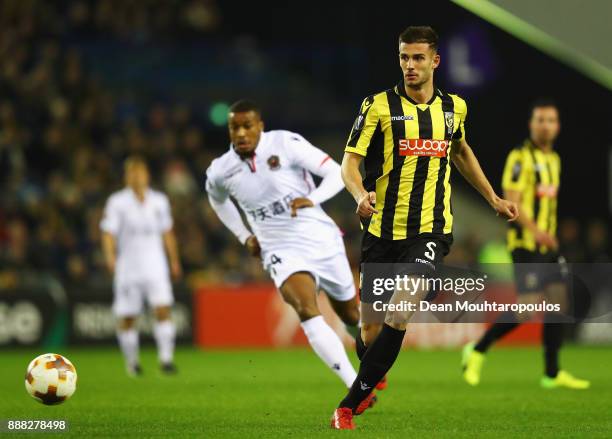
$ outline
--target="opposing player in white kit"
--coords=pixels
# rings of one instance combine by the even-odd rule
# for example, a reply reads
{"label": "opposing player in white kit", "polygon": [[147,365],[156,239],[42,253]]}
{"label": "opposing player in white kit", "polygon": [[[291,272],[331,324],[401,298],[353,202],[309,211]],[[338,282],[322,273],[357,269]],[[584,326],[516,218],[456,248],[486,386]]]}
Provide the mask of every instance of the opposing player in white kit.
{"label": "opposing player in white kit", "polygon": [[126,187],[109,197],[100,226],[103,232],[102,243],[105,260],[109,272],[114,275],[114,297],[113,310],[118,319],[117,337],[126,362],[128,375],[142,375],[139,359],[139,339],[136,320],[142,309],[145,298],[155,315],[154,332],[162,372],[170,374],[176,373],[173,357],[175,338],[175,328],[171,318],[173,299],[168,263],[173,277],[181,277],[181,267],[175,238],[172,228],[173,224],[169,202],[165,194],[149,188],[149,174],[146,162],[138,157],[127,158],[124,166]]}
{"label": "opposing player in white kit", "polygon": [[[318,308],[316,295],[319,288],[326,292],[334,309],[346,325],[355,326],[360,320],[354,282],[347,258],[340,230],[319,205],[344,189],[339,165],[325,153],[312,145],[298,134],[281,130],[265,132],[259,108],[251,101],[239,101],[230,108],[229,119],[230,150],[212,162],[207,172],[206,188],[211,205],[221,220],[248,249],[252,255],[259,256],[285,301],[295,309],[301,321],[301,325],[314,351],[350,388],[356,373],[347,356],[340,338],[324,320]],[[252,231],[248,230],[230,196],[234,198],[245,214]],[[323,178],[320,185],[315,186],[311,173]]]}

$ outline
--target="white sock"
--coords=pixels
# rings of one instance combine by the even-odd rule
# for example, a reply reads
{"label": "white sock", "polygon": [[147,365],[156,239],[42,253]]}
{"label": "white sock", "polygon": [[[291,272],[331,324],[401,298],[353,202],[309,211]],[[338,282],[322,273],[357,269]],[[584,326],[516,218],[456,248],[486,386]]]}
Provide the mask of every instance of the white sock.
{"label": "white sock", "polygon": [[301,323],[304,332],[308,339],[310,344],[315,352],[332,371],[339,376],[346,386],[350,388],[357,375],[352,365],[349,360],[341,340],[331,327],[325,321],[323,316],[319,315]]}
{"label": "white sock", "polygon": [[158,358],[161,363],[170,363],[173,361],[173,357],[175,342],[175,327],[173,322],[169,319],[167,320],[159,321],[155,321],[153,328],[154,338],[155,338],[158,350]]}
{"label": "white sock", "polygon": [[126,363],[129,367],[132,367],[139,363],[139,336],[138,332],[136,328],[129,328],[131,329],[124,330],[118,329],[116,334],[117,336],[120,348],[124,356]]}

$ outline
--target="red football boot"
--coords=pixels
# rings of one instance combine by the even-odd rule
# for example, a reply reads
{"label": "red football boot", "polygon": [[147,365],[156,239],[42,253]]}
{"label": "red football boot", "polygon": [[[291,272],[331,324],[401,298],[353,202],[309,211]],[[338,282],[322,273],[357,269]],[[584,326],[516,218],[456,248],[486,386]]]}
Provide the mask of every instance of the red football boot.
{"label": "red football boot", "polygon": [[331,421],[331,428],[341,430],[355,430],[355,425],[353,421],[353,414],[352,409],[348,408],[341,407],[336,409],[333,414]]}
{"label": "red football boot", "polygon": [[375,386],[376,390],[377,390],[381,391],[386,389],[388,385],[386,374],[379,383]]}
{"label": "red football boot", "polygon": [[377,398],[374,392],[372,392],[363,400],[355,410],[354,414],[357,415],[361,415],[365,410],[374,406],[377,401]]}

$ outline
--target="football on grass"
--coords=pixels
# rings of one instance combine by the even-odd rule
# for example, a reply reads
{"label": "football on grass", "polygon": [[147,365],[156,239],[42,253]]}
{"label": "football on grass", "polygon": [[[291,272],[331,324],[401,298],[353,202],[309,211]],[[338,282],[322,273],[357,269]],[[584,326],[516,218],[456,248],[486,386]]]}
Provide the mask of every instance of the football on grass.
{"label": "football on grass", "polygon": [[30,362],[27,368],[25,379],[25,386],[27,391],[33,398],[46,405],[52,405],[61,403],[65,401],[73,395],[76,389],[77,379],[77,374],[74,365],[65,357],[61,355],[52,353],[48,353],[39,356]]}

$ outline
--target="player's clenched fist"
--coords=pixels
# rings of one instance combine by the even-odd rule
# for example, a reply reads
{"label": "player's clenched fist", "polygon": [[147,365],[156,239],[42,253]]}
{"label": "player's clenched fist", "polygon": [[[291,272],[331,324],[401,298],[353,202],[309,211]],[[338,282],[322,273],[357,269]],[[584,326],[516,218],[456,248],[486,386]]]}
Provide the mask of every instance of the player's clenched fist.
{"label": "player's clenched fist", "polygon": [[368,218],[372,215],[379,212],[375,209],[376,199],[376,192],[372,192],[364,193],[358,201],[358,205],[356,211],[362,218]]}
{"label": "player's clenched fist", "polygon": [[498,216],[500,215],[504,217],[509,221],[513,221],[517,219],[519,215],[517,204],[515,202],[499,198],[497,198],[490,204],[496,212]]}
{"label": "player's clenched fist", "polygon": [[252,235],[246,240],[245,244],[248,251],[251,255],[255,257],[259,257],[261,252],[261,249],[258,241],[256,235]]}

